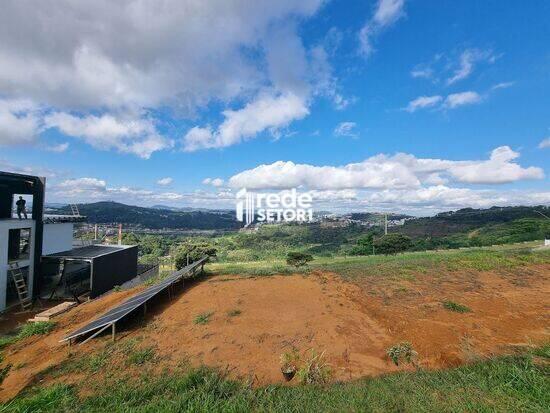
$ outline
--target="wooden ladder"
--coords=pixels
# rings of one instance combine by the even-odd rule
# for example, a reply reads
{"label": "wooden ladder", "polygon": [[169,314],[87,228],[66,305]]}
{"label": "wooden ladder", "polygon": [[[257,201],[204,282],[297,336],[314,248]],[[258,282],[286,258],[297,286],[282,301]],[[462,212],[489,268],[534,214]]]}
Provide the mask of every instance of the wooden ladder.
{"label": "wooden ladder", "polygon": [[32,301],[29,296],[27,286],[22,272],[17,262],[9,265],[9,270],[11,273],[17,292],[21,307],[22,307],[23,311],[30,311],[32,305]]}

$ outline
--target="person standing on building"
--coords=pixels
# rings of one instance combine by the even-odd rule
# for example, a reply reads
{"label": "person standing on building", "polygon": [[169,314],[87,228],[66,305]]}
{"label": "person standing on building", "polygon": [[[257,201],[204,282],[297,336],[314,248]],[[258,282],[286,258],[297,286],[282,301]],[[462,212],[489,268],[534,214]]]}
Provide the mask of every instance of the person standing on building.
{"label": "person standing on building", "polygon": [[17,209],[17,214],[19,219],[22,219],[21,214],[23,214],[26,220],[27,219],[28,219],[26,211],[26,202],[21,195],[20,197],[19,195],[19,199],[16,203]]}

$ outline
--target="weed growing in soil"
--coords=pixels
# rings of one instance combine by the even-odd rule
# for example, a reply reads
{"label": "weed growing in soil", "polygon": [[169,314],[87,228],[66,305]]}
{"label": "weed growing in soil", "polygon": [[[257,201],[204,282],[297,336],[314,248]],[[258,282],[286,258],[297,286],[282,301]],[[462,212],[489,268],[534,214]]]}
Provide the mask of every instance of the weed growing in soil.
{"label": "weed growing in soil", "polygon": [[202,325],[207,324],[210,320],[211,316],[215,313],[213,312],[204,312],[206,313],[202,313],[196,316],[194,320],[194,324]]}
{"label": "weed growing in soil", "polygon": [[418,354],[413,348],[409,342],[402,342],[393,346],[387,350],[387,354],[389,358],[393,361],[396,366],[398,366],[400,362],[404,361],[411,364],[415,366],[417,365],[416,361]]}
{"label": "weed growing in soil", "polygon": [[451,301],[447,300],[442,303],[444,308],[450,311],[461,313],[465,313],[473,311],[468,307],[464,305]]}
{"label": "weed growing in soil", "polygon": [[316,384],[316,385],[329,383],[328,382],[331,376],[330,366],[324,361],[324,351],[318,355],[313,348],[310,355],[306,360],[304,365],[298,370],[297,375],[301,384]]}
{"label": "weed growing in soil", "polygon": [[227,315],[230,317],[234,317],[239,315],[243,312],[242,311],[238,309],[234,309],[229,311],[228,311]]}

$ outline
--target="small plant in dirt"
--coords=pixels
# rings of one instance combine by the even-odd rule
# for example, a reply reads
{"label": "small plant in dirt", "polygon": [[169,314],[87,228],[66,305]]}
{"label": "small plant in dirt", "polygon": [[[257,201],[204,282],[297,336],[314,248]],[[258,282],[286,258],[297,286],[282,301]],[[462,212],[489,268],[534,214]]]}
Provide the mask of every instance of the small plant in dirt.
{"label": "small plant in dirt", "polygon": [[12,364],[9,364],[2,368],[0,368],[0,385],[1,385],[9,373],[12,367]]}
{"label": "small plant in dirt", "polygon": [[122,291],[122,287],[118,285],[116,285],[113,287],[113,291],[115,292],[119,292]]}
{"label": "small plant in dirt", "polygon": [[205,312],[200,314],[199,314],[195,317],[194,322],[194,324],[202,325],[207,324],[214,313],[212,312]]}
{"label": "small plant in dirt", "polygon": [[151,347],[146,347],[148,348],[140,349],[136,350],[128,356],[128,363],[136,365],[142,365],[149,361],[153,360],[155,356],[155,350]]}
{"label": "small plant in dirt", "polygon": [[388,356],[394,363],[397,366],[404,361],[416,367],[417,365],[417,361],[418,353],[413,349],[412,345],[408,342],[402,342],[395,345],[390,348],[386,352]]}
{"label": "small plant in dirt", "polygon": [[239,309],[235,309],[228,311],[227,315],[230,317],[234,317],[238,316],[243,312]]}
{"label": "small plant in dirt", "polygon": [[319,354],[313,349],[312,349],[309,357],[305,361],[304,365],[297,371],[297,375],[301,384],[327,384],[331,376],[331,370],[329,365],[325,362],[324,355],[324,351]]}
{"label": "small plant in dirt", "polygon": [[286,380],[289,381],[293,378],[296,373],[298,369],[298,365],[300,360],[300,356],[296,350],[291,350],[293,351],[283,353],[280,357],[281,371]]}
{"label": "small plant in dirt", "polygon": [[307,265],[308,263],[309,262],[313,260],[313,256],[312,255],[300,252],[289,252],[286,257],[286,261],[288,265],[295,266],[296,268]]}
{"label": "small plant in dirt", "polygon": [[450,311],[461,313],[465,313],[473,311],[468,307],[464,305],[451,301],[446,300],[448,301],[443,301],[442,306],[446,309]]}

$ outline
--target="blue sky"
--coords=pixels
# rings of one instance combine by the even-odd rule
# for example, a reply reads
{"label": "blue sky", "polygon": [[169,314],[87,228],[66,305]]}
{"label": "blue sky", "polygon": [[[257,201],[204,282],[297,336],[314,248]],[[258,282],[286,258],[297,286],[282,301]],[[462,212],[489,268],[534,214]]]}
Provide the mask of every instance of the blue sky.
{"label": "blue sky", "polygon": [[0,170],[33,172],[47,177],[49,202],[79,202],[109,199],[132,204],[216,207],[232,207],[234,192],[244,186],[257,190],[286,190],[294,187],[311,192],[322,209],[405,211],[425,215],[447,209],[522,204],[549,204],[550,128],[550,35],[548,2],[382,0],[378,1],[317,0],[268,2],[226,1],[167,1],[163,10],[150,1],[119,3],[56,1],[34,3],[7,1],[0,24]]}

